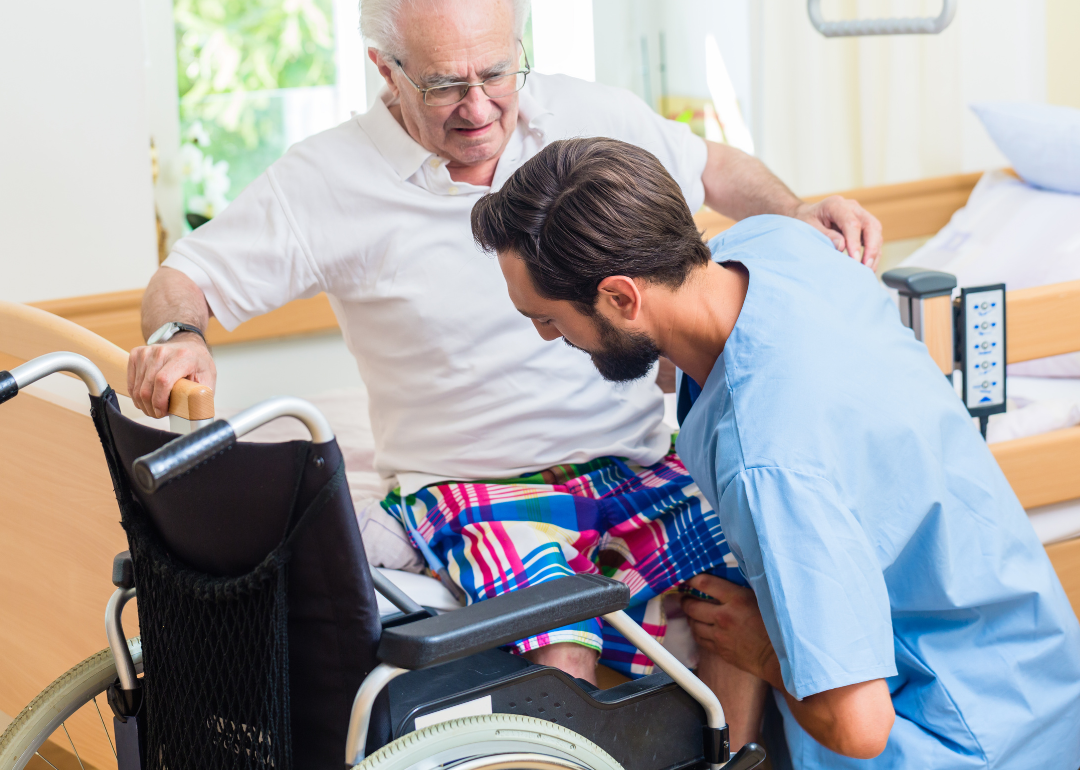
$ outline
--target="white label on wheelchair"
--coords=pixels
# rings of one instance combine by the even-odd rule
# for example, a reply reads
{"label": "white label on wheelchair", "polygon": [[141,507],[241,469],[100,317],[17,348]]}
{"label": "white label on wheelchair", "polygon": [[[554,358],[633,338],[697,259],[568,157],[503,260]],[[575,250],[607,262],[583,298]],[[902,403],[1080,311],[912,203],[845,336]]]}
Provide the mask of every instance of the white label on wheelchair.
{"label": "white label on wheelchair", "polygon": [[465,717],[484,715],[489,715],[493,713],[492,700],[490,695],[463,703],[435,712],[417,717],[415,721],[415,729],[420,730],[432,725]]}

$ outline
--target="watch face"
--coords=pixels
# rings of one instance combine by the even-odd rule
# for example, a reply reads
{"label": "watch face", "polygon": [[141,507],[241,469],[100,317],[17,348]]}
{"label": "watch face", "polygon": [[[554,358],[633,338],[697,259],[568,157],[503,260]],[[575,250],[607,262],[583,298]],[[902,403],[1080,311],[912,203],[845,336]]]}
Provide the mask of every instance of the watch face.
{"label": "watch face", "polygon": [[156,344],[160,342],[167,341],[176,333],[178,327],[175,322],[170,322],[165,324],[155,331],[147,341],[148,345]]}

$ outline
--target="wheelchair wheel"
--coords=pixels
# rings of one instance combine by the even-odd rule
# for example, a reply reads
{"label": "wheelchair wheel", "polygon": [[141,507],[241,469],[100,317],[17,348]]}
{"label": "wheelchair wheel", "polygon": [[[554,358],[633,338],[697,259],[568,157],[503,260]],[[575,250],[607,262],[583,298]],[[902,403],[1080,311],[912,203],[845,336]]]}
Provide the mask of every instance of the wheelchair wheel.
{"label": "wheelchair wheel", "polygon": [[[106,702],[105,691],[116,679],[117,674],[110,650],[105,649],[73,667],[41,692],[10,724],[0,738],[0,770],[21,770],[25,767],[42,768],[62,766],[84,767],[90,765],[100,768],[116,767],[115,749],[111,729],[112,713]],[[140,638],[128,639],[128,645],[138,672],[142,671],[142,651]]]}
{"label": "wheelchair wheel", "polygon": [[434,770],[438,768],[461,770],[621,770],[621,765],[597,745],[564,726],[532,717],[508,714],[493,714],[462,718],[430,726],[406,735],[380,749],[354,768],[354,770]]}

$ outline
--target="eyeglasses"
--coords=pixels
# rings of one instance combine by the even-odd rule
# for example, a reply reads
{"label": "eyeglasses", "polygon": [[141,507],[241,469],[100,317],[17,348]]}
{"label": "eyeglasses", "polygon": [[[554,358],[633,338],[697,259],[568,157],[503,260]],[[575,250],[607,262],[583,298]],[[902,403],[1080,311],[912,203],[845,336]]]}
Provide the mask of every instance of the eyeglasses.
{"label": "eyeglasses", "polygon": [[455,82],[428,88],[421,88],[406,73],[400,60],[395,58],[395,62],[408,82],[421,94],[425,105],[436,107],[453,105],[465,99],[471,88],[478,87],[490,98],[495,99],[504,98],[517,92],[525,85],[527,75],[532,71],[523,48],[525,59],[525,70],[492,76],[479,83]]}

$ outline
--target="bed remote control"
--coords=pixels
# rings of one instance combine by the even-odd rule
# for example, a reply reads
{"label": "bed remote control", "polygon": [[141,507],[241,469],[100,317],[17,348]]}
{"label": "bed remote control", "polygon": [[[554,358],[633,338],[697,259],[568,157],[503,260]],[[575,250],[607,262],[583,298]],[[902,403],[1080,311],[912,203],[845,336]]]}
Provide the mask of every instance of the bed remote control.
{"label": "bed remote control", "polygon": [[969,411],[975,417],[985,418],[992,414],[1004,412],[1006,408],[1006,361],[1005,284],[962,289],[959,312],[959,334],[960,359],[963,376],[963,400]]}

